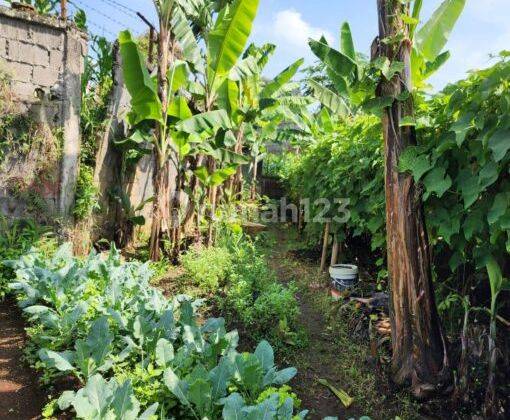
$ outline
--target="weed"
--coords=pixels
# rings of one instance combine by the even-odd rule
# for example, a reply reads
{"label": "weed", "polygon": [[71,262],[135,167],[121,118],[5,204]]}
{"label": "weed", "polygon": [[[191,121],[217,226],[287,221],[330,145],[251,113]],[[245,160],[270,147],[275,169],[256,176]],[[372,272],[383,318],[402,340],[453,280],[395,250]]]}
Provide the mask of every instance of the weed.
{"label": "weed", "polygon": [[232,259],[229,250],[221,247],[214,247],[208,248],[200,246],[194,246],[187,253],[183,255],[181,259],[183,266],[194,282],[207,292],[217,292],[220,286],[224,286],[232,266]]}
{"label": "weed", "polygon": [[98,190],[94,182],[94,177],[93,170],[87,166],[82,166],[80,169],[76,190],[75,199],[75,204],[73,213],[77,220],[81,221],[91,216],[94,210],[99,209],[98,196]]}

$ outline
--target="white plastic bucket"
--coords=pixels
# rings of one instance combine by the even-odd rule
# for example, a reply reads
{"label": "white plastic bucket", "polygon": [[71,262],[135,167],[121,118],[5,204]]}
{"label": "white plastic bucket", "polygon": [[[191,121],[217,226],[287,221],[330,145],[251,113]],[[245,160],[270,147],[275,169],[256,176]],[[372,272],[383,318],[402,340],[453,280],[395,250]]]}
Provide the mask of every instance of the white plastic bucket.
{"label": "white plastic bucket", "polygon": [[355,287],[359,283],[358,268],[356,265],[346,264],[340,264],[336,265],[330,266],[329,271],[333,287],[341,291]]}

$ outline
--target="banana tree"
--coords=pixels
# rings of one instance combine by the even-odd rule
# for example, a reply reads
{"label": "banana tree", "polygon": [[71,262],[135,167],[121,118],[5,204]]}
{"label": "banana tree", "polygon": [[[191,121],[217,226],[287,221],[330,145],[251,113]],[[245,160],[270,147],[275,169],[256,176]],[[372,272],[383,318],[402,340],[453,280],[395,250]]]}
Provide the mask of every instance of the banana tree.
{"label": "banana tree", "polygon": [[[401,153],[409,146],[416,145],[416,131],[414,125],[414,104],[412,94],[444,61],[441,54],[449,34],[465,4],[465,0],[446,0],[423,27],[416,31],[422,0],[416,0],[411,14],[411,1],[378,0],[379,36],[374,48],[372,62],[379,71],[376,99],[382,109],[382,124],[385,147],[386,222],[389,276],[391,282],[392,364],[393,379],[398,384],[411,383],[413,393],[420,398],[425,398],[436,392],[450,389],[452,378],[445,335],[442,328],[436,306],[432,278],[432,253],[428,238],[423,203],[420,191],[411,174],[401,173],[398,169]],[[420,83],[416,88],[414,82]]]}
{"label": "banana tree", "polygon": [[[193,107],[199,112],[179,125],[182,130],[190,134],[199,134],[204,140],[204,144],[212,145],[217,134],[232,136],[233,130],[238,132],[235,122],[236,109],[235,104],[237,100],[236,96],[239,92],[237,83],[229,77],[238,63],[244,50],[251,31],[258,7],[258,0],[236,0],[231,4],[227,4],[218,14],[211,30],[204,33],[205,53],[197,52],[198,42],[190,26],[179,25],[179,31],[175,31],[174,35],[181,44],[183,52],[183,59],[190,61],[196,79],[189,86]],[[195,173],[191,176],[196,177],[204,161],[209,175],[223,169],[215,158],[213,153],[197,153],[194,158]],[[209,225],[207,242],[211,245],[213,236],[213,218],[216,208],[218,185],[214,183],[207,185],[209,202],[208,221]],[[176,13],[185,16],[182,8]],[[246,67],[254,63],[242,63]],[[197,185],[192,179],[192,184]]]}
{"label": "banana tree", "polygon": [[145,139],[152,145],[155,158],[154,176],[153,180],[154,188],[153,213],[150,246],[150,257],[154,260],[159,260],[161,255],[161,241],[163,232],[168,232],[172,224],[170,217],[170,198],[171,194],[170,173],[171,160],[175,158],[175,151],[182,142],[183,134],[175,130],[175,120],[180,120],[189,117],[191,113],[185,99],[179,93],[179,89],[186,83],[188,75],[186,63],[175,59],[171,50],[172,46],[169,29],[170,21],[170,13],[173,6],[173,1],[155,2],[160,20],[159,54],[157,80],[150,76],[147,69],[145,59],[140,51],[136,42],[128,31],[121,32],[119,39],[125,83],[131,97],[131,110],[127,120],[136,136]]}
{"label": "banana tree", "polygon": [[[181,229],[178,215],[180,210],[181,192],[184,186],[187,157],[192,154],[193,144],[207,141],[215,136],[219,129],[229,130],[231,124],[226,111],[216,108],[215,103],[219,89],[244,49],[257,9],[258,1],[239,0],[224,7],[217,17],[214,28],[210,31],[206,40],[207,51],[204,57],[190,26],[181,2],[166,0],[156,0],[155,4],[159,20],[158,67],[156,81],[148,74],[144,59],[131,35],[127,32],[120,33],[120,41],[125,81],[132,98],[129,122],[134,129],[144,129],[149,132],[148,141],[153,144],[155,159],[153,219],[151,232],[150,253],[152,259],[157,260],[161,254],[161,240],[163,232],[170,232],[174,249],[178,249]],[[194,92],[203,92],[201,104],[191,103],[180,93],[185,87]],[[171,201],[170,180],[171,162],[176,168],[176,192]],[[204,82],[188,83],[188,66],[196,79]],[[177,50],[185,61],[175,60]],[[211,196],[214,203],[215,186],[211,186]],[[215,162],[211,159],[210,163],[214,168]]]}
{"label": "banana tree", "polygon": [[[295,86],[291,81],[303,63],[303,59],[298,60],[286,68],[273,79],[268,81],[262,77],[262,73],[275,49],[274,45],[266,44],[259,48],[252,43],[246,51],[243,59],[237,67],[237,74],[239,94],[234,103],[229,99],[233,113],[232,117],[237,127],[236,152],[241,154],[248,132],[251,140],[247,142],[253,159],[252,166],[252,180],[251,195],[253,199],[257,175],[257,163],[260,159],[259,153],[262,143],[269,140],[276,133],[280,123],[286,120],[285,114],[290,115],[292,108],[309,105],[309,101],[305,98],[295,95]],[[232,188],[235,194],[242,193],[242,175],[239,167],[232,182]],[[251,63],[248,67],[247,63]]]}
{"label": "banana tree", "polygon": [[416,133],[414,125],[413,93],[426,87],[426,80],[444,64],[450,54],[443,52],[449,36],[465,5],[466,0],[444,0],[429,20],[419,28],[422,0],[378,0],[379,36],[372,45],[371,63],[367,63],[356,53],[348,23],[342,26],[339,51],[328,45],[324,38],[318,41],[310,40],[310,47],[323,64],[334,88],[329,89],[313,81],[309,82],[314,96],[325,106],[338,115],[348,113],[350,107],[360,107],[365,110],[376,111],[381,115],[386,149],[386,175],[388,262],[392,296],[392,362],[393,378],[397,384],[411,383],[413,392],[420,397],[425,397],[442,388],[447,388],[451,382],[451,371],[448,358],[446,340],[441,327],[434,298],[432,279],[432,256],[426,230],[422,200],[412,177],[397,171],[401,152],[408,146],[416,143]]}

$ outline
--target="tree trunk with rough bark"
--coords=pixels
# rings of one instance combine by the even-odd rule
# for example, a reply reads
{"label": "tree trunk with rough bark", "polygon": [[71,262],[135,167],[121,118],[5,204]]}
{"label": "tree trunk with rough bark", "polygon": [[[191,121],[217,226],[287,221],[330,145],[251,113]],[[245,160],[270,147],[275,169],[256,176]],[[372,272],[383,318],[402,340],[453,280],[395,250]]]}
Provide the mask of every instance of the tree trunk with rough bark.
{"label": "tree trunk with rough bark", "polygon": [[[208,218],[207,216],[208,224],[208,230],[206,242],[207,246],[210,247],[214,244],[214,222],[216,210],[217,202],[217,195],[218,187],[214,185],[210,185],[208,193],[209,203]],[[216,162],[211,156],[209,159],[209,172],[212,173],[216,170]]]}
{"label": "tree trunk with rough bark", "polygon": [[[170,206],[169,163],[166,148],[167,132],[165,123],[159,123],[157,129],[157,146],[154,151],[156,162],[154,174],[154,197],[150,246],[150,259],[157,262],[161,257],[161,238],[164,230],[168,231],[170,228]],[[162,112],[164,120],[166,120],[168,103],[168,82],[167,75],[169,66],[170,48],[170,34],[165,24],[162,20],[160,23],[160,32],[158,42],[158,93],[162,106]]]}
{"label": "tree trunk with rough bark", "polygon": [[256,200],[257,190],[258,166],[257,157],[254,157],[253,164],[253,176],[251,182],[250,195],[250,199],[252,200]]}
{"label": "tree trunk with rough bark", "polygon": [[[242,195],[243,186],[243,182],[242,167],[243,166],[239,165],[232,179],[232,187],[228,189],[230,189],[233,196],[238,195],[240,199]],[[236,143],[235,147],[234,152],[238,154],[243,154],[244,132],[244,125],[241,125],[236,135]]]}
{"label": "tree trunk with rough bark", "polygon": [[[405,100],[396,100],[383,111],[382,122],[385,145],[385,174],[388,264],[391,286],[392,362],[393,380],[398,384],[410,384],[415,397],[425,398],[434,392],[449,389],[452,379],[447,352],[447,345],[438,314],[434,297],[431,268],[432,258],[426,228],[421,194],[411,175],[399,172],[398,167],[399,158],[406,147],[416,144],[416,132],[414,127],[401,127],[400,122],[405,117],[414,115],[412,96]],[[408,38],[408,29],[402,17],[409,14],[409,4],[396,0],[378,0],[379,38],[378,54],[388,58],[391,63],[398,62],[404,63],[404,71],[395,75],[390,81],[383,79],[377,89],[378,97],[395,97],[412,91],[411,70],[411,42]]]}
{"label": "tree trunk with rough bark", "polygon": [[[198,220],[197,214],[200,210],[199,202],[197,204],[197,191],[200,186],[198,177],[193,173],[198,167],[202,166],[204,159],[204,155],[198,155],[191,159],[190,166],[190,170],[193,174],[191,176],[189,191],[189,200],[188,205],[184,219],[182,224],[184,232],[187,233],[192,229],[193,223]],[[196,239],[200,237],[200,227],[196,222],[194,227]]]}

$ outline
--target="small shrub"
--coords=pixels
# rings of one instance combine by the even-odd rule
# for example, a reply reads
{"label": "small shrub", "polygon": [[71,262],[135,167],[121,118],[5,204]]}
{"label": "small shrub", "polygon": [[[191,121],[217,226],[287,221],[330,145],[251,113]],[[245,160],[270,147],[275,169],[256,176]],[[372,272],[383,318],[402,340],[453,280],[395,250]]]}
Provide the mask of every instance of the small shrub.
{"label": "small shrub", "polygon": [[73,213],[78,220],[83,220],[90,216],[94,210],[99,209],[98,196],[98,190],[94,183],[93,169],[87,166],[83,165],[80,169],[76,190],[75,205]]}
{"label": "small shrub", "polygon": [[232,265],[232,261],[230,253],[226,248],[220,247],[214,247],[208,248],[197,246],[191,248],[186,254],[182,256],[182,263],[186,271],[196,284],[208,292],[214,292],[218,290],[220,286],[224,284],[230,271]]}
{"label": "small shrub", "polygon": [[219,298],[219,303],[225,312],[229,313],[231,318],[245,325],[253,339],[269,338],[277,345],[281,342],[290,342],[291,337],[295,335],[297,317],[299,313],[298,304],[295,297],[296,289],[293,285],[287,286],[280,283],[277,278],[275,273],[268,265],[266,258],[261,252],[257,244],[246,238],[233,242],[232,253],[233,262],[224,297]]}

